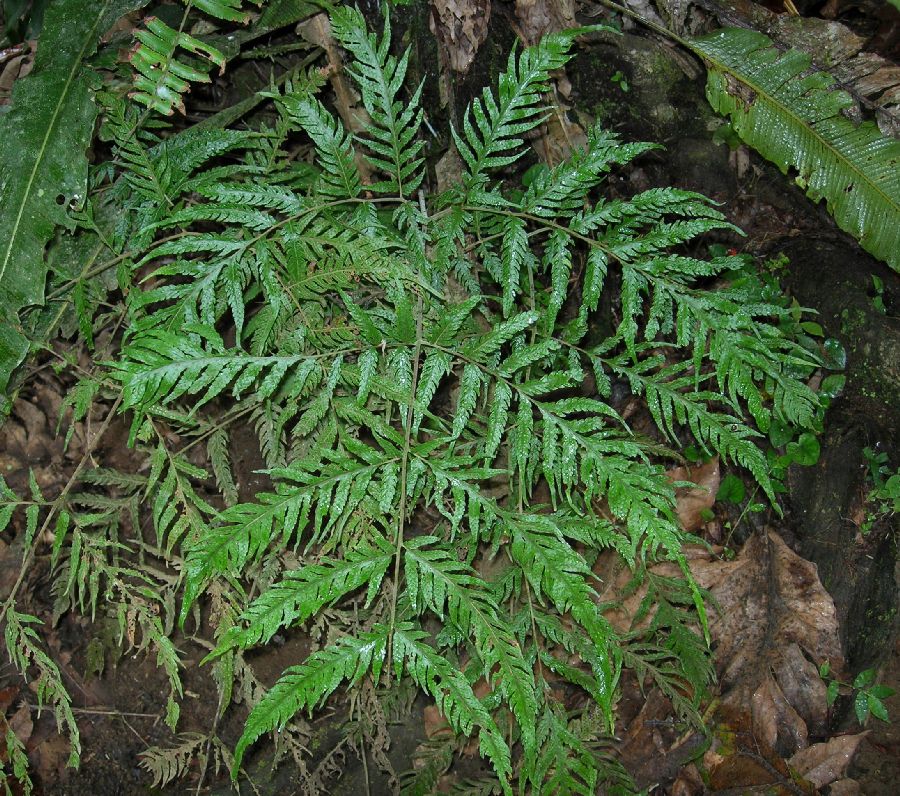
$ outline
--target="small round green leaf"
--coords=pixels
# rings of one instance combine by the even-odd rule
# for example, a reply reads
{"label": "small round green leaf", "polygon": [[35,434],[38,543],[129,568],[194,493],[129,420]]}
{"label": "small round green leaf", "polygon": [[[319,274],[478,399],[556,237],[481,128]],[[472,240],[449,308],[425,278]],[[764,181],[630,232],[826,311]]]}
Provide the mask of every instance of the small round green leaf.
{"label": "small round green leaf", "polygon": [[787,454],[793,463],[795,463],[807,466],[813,465],[818,461],[820,454],[820,445],[818,440],[815,435],[809,432],[803,432],[796,442],[792,442],[787,445]]}
{"label": "small round green leaf", "polygon": [[773,447],[779,448],[787,444],[794,436],[795,432],[793,428],[778,418],[773,418],[769,430],[769,439]]}
{"label": "small round green leaf", "polygon": [[823,379],[818,392],[819,396],[832,399],[840,395],[844,388],[846,381],[845,375],[841,374],[832,374]]}
{"label": "small round green leaf", "polygon": [[745,494],[745,489],[743,481],[734,474],[728,474],[721,482],[715,499],[720,502],[739,504],[744,500]]}

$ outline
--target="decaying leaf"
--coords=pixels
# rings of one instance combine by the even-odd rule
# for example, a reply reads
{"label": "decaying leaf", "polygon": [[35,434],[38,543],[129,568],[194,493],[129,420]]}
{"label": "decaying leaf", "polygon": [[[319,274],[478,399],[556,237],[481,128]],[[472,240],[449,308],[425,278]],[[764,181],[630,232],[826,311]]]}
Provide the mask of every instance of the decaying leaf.
{"label": "decaying leaf", "polygon": [[454,71],[464,73],[469,69],[480,46],[486,40],[491,10],[490,0],[432,0],[433,11],[430,22],[431,30],[437,37],[449,64]]}
{"label": "decaying leaf", "polygon": [[695,559],[690,566],[700,586],[710,590],[719,607],[711,613],[710,630],[714,641],[723,703],[736,706],[752,704],[752,724],[771,747],[786,755],[805,745],[809,733],[824,734],[826,727],[825,687],[818,675],[818,666],[827,660],[837,672],[843,669],[843,658],[834,603],[819,580],[816,566],[795,554],[773,530],[766,535],[753,535],[733,562]]}
{"label": "decaying leaf", "polygon": [[33,67],[36,42],[25,42],[0,51],[0,105],[5,105],[9,103],[13,87],[16,80],[26,77]]}
{"label": "decaying leaf", "polygon": [[[834,604],[819,580],[816,566],[795,554],[773,530],[766,535],[753,535],[733,561],[720,560],[716,552],[696,547],[686,549],[690,569],[699,585],[711,592],[714,602],[709,611],[710,629],[723,706],[732,712],[741,713],[743,706],[751,705],[750,728],[760,741],[784,757],[807,746],[809,736],[826,734],[827,708],[825,686],[818,674],[818,666],[827,660],[839,677],[844,665]],[[618,629],[627,630],[644,594],[642,588],[619,604],[616,610],[605,613],[608,620]],[[624,572],[605,591],[600,600],[612,602],[628,578]],[[678,576],[677,567],[668,563],[652,567],[659,575]]]}
{"label": "decaying leaf", "polygon": [[818,788],[834,783],[843,778],[852,760],[859,745],[867,733],[863,732],[858,734],[838,736],[826,742],[815,744],[798,752],[788,761],[792,768]]}
{"label": "decaying leaf", "polygon": [[536,44],[541,37],[549,33],[556,32],[576,26],[574,0],[516,0],[515,7],[516,16],[518,20],[522,37],[527,45]]}
{"label": "decaying leaf", "polygon": [[673,482],[690,482],[697,484],[695,488],[681,487],[676,490],[676,511],[684,529],[688,531],[695,531],[703,527],[707,521],[703,515],[714,505],[720,482],[720,473],[719,458],[717,456],[702,464],[694,466],[683,466],[667,471],[667,477]]}

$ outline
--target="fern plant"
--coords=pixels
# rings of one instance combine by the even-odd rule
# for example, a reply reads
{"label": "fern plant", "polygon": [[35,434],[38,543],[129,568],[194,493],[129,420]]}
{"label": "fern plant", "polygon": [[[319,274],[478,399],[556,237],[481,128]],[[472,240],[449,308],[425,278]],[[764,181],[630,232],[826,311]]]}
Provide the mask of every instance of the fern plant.
{"label": "fern plant", "polygon": [[[120,353],[72,394],[77,419],[98,393],[117,396],[131,420],[130,442],[149,464],[138,477],[89,470],[65,501],[67,521],[56,534],[58,609],[97,607],[99,583],[129,645],[155,648],[170,680],[169,724],[178,724],[179,658],[168,637],[179,592],[178,622],[199,631],[209,617],[221,715],[239,696],[251,709],[231,762],[235,777],[251,747],[270,731],[300,738],[304,712],[315,712],[341,688],[376,689],[384,701],[406,682],[431,696],[461,746],[471,736],[495,773],[485,792],[592,793],[601,781],[627,789],[628,777],[609,750],[623,668],[663,690],[681,717],[694,722],[712,671],[706,648],[703,596],[690,575],[665,465],[687,441],[748,471],[774,501],[767,463],[755,440],[774,422],[810,428],[821,408],[807,381],[822,360],[780,296],[740,256],[700,257],[700,236],[734,228],[704,196],[670,187],[626,197],[604,195],[605,175],[653,147],[622,141],[597,125],[583,150],[519,183],[515,169],[528,151],[526,138],[545,121],[551,72],[564,66],[578,30],[553,35],[511,56],[497,86],[476,97],[452,137],[464,165],[456,184],[438,196],[427,192],[419,86],[406,86],[409,53],[393,56],[388,18],[380,36],[370,33],[359,10],[342,6],[331,11],[331,31],[347,53],[368,119],[362,133],[351,135],[318,95],[323,79],[313,70],[269,91],[279,121],[251,132],[203,130],[162,137],[137,118],[125,99],[104,94],[105,133],[118,160],[94,175],[106,189],[88,202],[80,223],[95,231],[106,202],[123,208],[106,242],[119,254],[127,239],[136,255],[121,257],[120,280],[127,290],[127,322]],[[601,555],[618,555],[648,587],[640,617],[625,631],[609,622],[594,566]],[[244,653],[294,626],[304,626],[323,643],[263,692]],[[253,496],[240,495],[229,462],[228,425],[239,419],[254,424],[271,487]],[[433,749],[426,766],[402,778],[406,793],[428,793],[453,756],[453,749]],[[144,763],[161,782],[175,775],[201,742],[190,736],[170,754],[153,752]],[[128,545],[179,566],[177,580],[128,566]],[[647,402],[647,422],[640,434],[622,417],[621,389]],[[289,135],[304,135],[313,147],[315,169],[283,156]],[[570,713],[553,694],[561,682],[580,693],[582,709]],[[646,567],[661,559],[679,564],[682,580],[658,578]],[[208,469],[171,441],[173,437],[206,446]],[[147,506],[150,539],[140,532],[139,504]],[[611,319],[600,310],[605,293],[614,297]]]}

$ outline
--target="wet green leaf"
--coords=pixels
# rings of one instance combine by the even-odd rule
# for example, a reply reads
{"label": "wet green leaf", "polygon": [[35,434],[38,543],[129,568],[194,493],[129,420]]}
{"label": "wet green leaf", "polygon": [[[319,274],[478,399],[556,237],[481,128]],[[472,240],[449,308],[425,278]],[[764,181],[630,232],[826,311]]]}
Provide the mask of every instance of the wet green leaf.
{"label": "wet green leaf", "polygon": [[92,94],[92,77],[83,62],[94,52],[100,36],[124,13],[145,4],[146,0],[58,0],[47,9],[33,70],[28,76],[16,82],[9,111],[0,118],[0,392],[5,392],[12,372],[23,360],[30,345],[19,323],[19,312],[25,307],[43,304],[47,269],[44,260],[44,247],[57,226],[71,226],[66,212],[70,204],[80,204],[85,197],[87,176],[87,151],[97,111]]}
{"label": "wet green leaf", "polygon": [[838,340],[834,338],[830,338],[824,341],[825,361],[826,367],[836,370],[843,370],[846,366],[846,352],[842,343]]}
{"label": "wet green leaf", "polygon": [[792,442],[787,445],[787,454],[793,463],[809,466],[814,464],[818,461],[820,454],[820,444],[815,435],[809,432],[803,432],[796,442]]}
{"label": "wet green leaf", "polygon": [[744,500],[745,494],[745,487],[743,481],[734,474],[728,474],[721,482],[715,499],[720,502],[739,504]]}

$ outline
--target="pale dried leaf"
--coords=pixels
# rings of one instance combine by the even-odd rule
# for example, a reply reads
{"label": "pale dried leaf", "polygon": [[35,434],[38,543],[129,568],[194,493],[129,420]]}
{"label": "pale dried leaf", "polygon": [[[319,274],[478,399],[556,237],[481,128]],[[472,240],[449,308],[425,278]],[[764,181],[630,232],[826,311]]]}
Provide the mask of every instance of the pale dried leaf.
{"label": "pale dried leaf", "polygon": [[516,16],[519,22],[521,35],[527,45],[534,45],[546,34],[556,32],[576,26],[574,0],[516,0],[515,7]]}
{"label": "pale dried leaf", "polygon": [[843,778],[862,740],[869,733],[863,732],[858,734],[838,736],[826,742],[815,744],[798,752],[788,761],[791,767],[818,788],[835,783]]}
{"label": "pale dried leaf", "polygon": [[853,779],[842,779],[832,784],[829,790],[830,796],[858,796],[862,793],[859,782]]}
{"label": "pale dried leaf", "polygon": [[808,729],[803,719],[789,703],[781,689],[771,674],[766,674],[763,682],[751,696],[751,721],[754,738],[782,754],[787,750],[802,749],[808,745]]}
{"label": "pale dried leaf", "polygon": [[707,524],[702,515],[713,507],[720,482],[720,469],[718,455],[705,463],[695,466],[684,466],[668,470],[666,474],[671,482],[687,481],[697,484],[695,488],[680,487],[676,491],[676,511],[685,531],[695,531]]}

